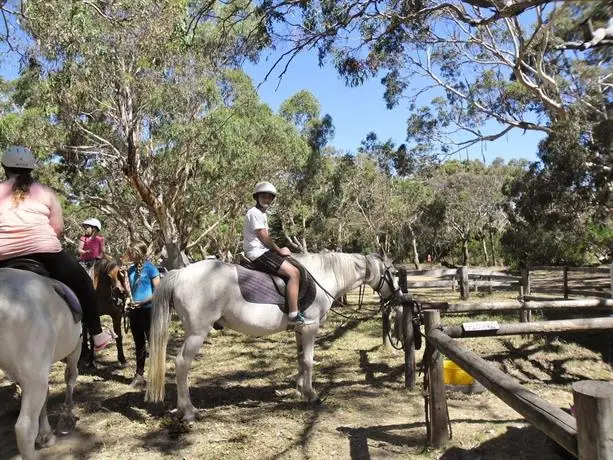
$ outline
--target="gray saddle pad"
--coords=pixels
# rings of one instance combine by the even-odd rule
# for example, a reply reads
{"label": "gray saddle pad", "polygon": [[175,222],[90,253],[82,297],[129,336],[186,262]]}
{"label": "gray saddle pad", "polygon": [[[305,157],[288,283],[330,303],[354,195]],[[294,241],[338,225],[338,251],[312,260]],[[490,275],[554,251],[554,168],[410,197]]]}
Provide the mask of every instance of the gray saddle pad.
{"label": "gray saddle pad", "polygon": [[[239,286],[242,297],[249,303],[274,304],[278,305],[282,311],[287,312],[285,289],[285,280],[281,277],[236,265]],[[306,283],[303,282],[304,278],[301,279],[301,283],[299,295],[299,305],[300,311],[306,310],[312,303],[315,297],[316,291],[316,285],[314,279],[305,270],[306,276]]]}
{"label": "gray saddle pad", "polygon": [[49,279],[49,281],[56,292],[64,299],[70,310],[76,323],[82,320],[82,309],[79,300],[71,289],[65,284],[50,277],[49,273],[45,268],[42,263],[36,260],[25,257],[20,257],[0,262],[0,268],[10,268],[32,272]]}
{"label": "gray saddle pad", "polygon": [[75,294],[68,286],[61,282],[56,280],[51,280],[52,285],[56,292],[64,299],[71,311],[73,318],[76,323],[82,320],[82,309],[79,301]]}

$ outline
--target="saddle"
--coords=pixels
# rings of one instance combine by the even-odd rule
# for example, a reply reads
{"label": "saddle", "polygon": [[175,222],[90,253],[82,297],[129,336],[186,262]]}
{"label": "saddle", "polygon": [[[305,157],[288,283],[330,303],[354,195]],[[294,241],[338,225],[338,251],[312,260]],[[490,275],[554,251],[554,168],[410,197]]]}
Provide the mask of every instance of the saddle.
{"label": "saddle", "polygon": [[68,286],[61,282],[52,278],[42,263],[36,260],[27,258],[17,258],[4,261],[0,261],[0,268],[9,268],[28,271],[32,272],[48,279],[48,281],[56,292],[62,297],[68,306],[76,323],[82,321],[83,312],[79,301],[75,294]]}
{"label": "saddle", "polygon": [[[238,282],[241,294],[245,301],[250,303],[275,304],[285,313],[289,311],[286,300],[286,278],[281,276],[273,275],[258,270],[249,262],[244,262],[236,267],[238,278]],[[300,270],[300,283],[298,300],[300,312],[304,312],[314,301],[316,292],[316,285],[315,281],[305,267],[293,259],[286,259]]]}

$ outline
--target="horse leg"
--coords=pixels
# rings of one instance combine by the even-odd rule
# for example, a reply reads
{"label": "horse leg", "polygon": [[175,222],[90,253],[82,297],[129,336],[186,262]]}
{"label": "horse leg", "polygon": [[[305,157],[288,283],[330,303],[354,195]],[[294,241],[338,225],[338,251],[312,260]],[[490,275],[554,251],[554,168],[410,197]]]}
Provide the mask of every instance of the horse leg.
{"label": "horse leg", "polygon": [[76,420],[72,413],[73,405],[73,393],[78,375],[78,366],[81,344],[78,344],[73,352],[65,359],[66,365],[65,373],[64,373],[66,388],[64,406],[57,425],[57,432],[63,435],[69,434],[74,427]]}
{"label": "horse leg", "polygon": [[48,384],[49,366],[44,369],[39,369],[34,373],[26,377],[21,379],[22,397],[20,413],[15,427],[18,449],[23,459],[28,460],[37,458],[35,450],[35,443],[39,428],[39,417],[46,402],[48,391]]}
{"label": "horse leg", "polygon": [[51,427],[49,423],[47,411],[47,405],[49,393],[47,389],[47,394],[42,408],[39,417],[39,426],[38,433],[36,439],[36,443],[41,447],[46,447],[51,446],[55,444],[56,438]]}
{"label": "horse leg", "polygon": [[118,361],[121,366],[125,366],[127,362],[124,354],[123,345],[122,329],[121,324],[122,316],[121,312],[117,312],[115,316],[112,317],[114,333],[118,336],[115,340],[115,345],[116,343]]}
{"label": "horse leg", "polygon": [[308,402],[320,402],[320,398],[314,390],[312,386],[312,376],[314,353],[314,345],[315,339],[318,329],[318,325],[317,324],[306,325],[296,332],[296,336],[298,356],[298,364],[297,391],[301,394],[303,399]]}
{"label": "horse leg", "polygon": [[194,421],[196,410],[192,404],[190,397],[188,385],[188,376],[191,366],[192,361],[198,352],[206,337],[206,334],[191,334],[185,340],[175,360],[177,385],[177,406],[179,411],[183,413],[183,421]]}

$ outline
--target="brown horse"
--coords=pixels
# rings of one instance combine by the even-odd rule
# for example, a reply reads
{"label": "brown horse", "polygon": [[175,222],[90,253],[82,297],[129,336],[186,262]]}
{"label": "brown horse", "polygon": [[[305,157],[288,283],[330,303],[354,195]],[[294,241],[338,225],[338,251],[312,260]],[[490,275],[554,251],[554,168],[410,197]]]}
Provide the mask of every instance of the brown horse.
{"label": "brown horse", "polygon": [[[96,295],[99,316],[109,315],[112,319],[113,329],[116,335],[117,359],[121,366],[127,364],[123,349],[123,339],[121,323],[124,316],[125,301],[129,292],[127,274],[115,260],[108,258],[96,260],[88,270],[93,282]],[[83,322],[83,338],[81,360],[86,366],[95,368],[95,357],[93,339],[88,333],[87,326]]]}

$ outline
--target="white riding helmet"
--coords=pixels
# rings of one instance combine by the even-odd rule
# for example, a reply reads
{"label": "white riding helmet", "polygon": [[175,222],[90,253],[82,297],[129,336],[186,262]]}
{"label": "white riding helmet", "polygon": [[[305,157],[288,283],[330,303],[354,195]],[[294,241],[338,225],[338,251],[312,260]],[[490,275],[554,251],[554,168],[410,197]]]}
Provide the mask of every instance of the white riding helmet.
{"label": "white riding helmet", "polygon": [[84,226],[87,225],[98,229],[98,231],[101,231],[101,224],[99,220],[95,218],[89,218],[82,222],[83,227]]}
{"label": "white riding helmet", "polygon": [[277,191],[274,185],[269,182],[260,182],[256,184],[255,189],[253,196],[255,198],[260,193],[269,193],[275,196],[277,195]]}
{"label": "white riding helmet", "polygon": [[28,147],[18,146],[9,146],[4,152],[2,156],[1,162],[4,167],[26,169],[35,169],[36,165],[36,160]]}

